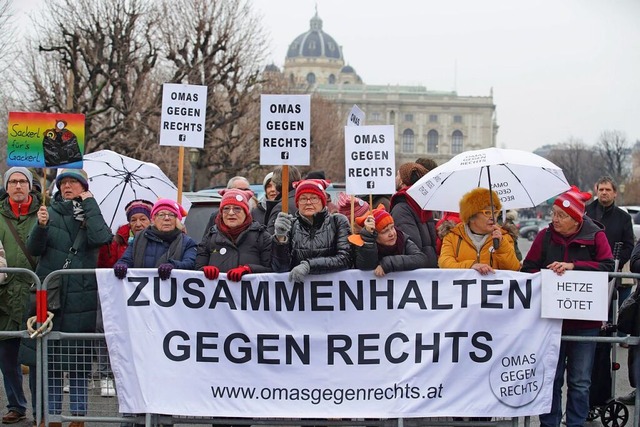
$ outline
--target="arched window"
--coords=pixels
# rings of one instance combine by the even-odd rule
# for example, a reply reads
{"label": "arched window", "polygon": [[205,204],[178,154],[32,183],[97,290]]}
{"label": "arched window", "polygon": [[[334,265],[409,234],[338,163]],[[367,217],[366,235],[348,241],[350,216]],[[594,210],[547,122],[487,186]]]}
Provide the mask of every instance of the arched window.
{"label": "arched window", "polygon": [[389,114],[389,118],[391,123],[395,122],[395,112],[393,111],[392,110]]}
{"label": "arched window", "polygon": [[458,154],[462,152],[463,152],[463,135],[461,131],[457,130],[453,132],[452,137],[452,143],[451,150],[452,154]]}
{"label": "arched window", "polygon": [[314,73],[308,73],[306,77],[307,83],[310,84],[315,84],[316,81],[316,77]]}
{"label": "arched window", "polygon": [[335,84],[336,82],[336,78],[334,74],[330,74],[328,80],[329,84]]}
{"label": "arched window", "polygon": [[414,132],[410,129],[405,129],[402,136],[402,152],[405,153],[413,153],[415,144],[414,143]]}
{"label": "arched window", "polygon": [[439,135],[437,131],[432,129],[428,132],[427,137],[427,152],[430,153],[438,153],[438,151]]}

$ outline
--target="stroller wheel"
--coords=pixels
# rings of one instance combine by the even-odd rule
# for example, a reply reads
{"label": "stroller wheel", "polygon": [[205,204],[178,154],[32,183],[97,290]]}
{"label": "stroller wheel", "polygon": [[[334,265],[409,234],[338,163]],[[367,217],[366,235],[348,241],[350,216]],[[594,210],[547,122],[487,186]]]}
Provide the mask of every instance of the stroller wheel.
{"label": "stroller wheel", "polygon": [[622,427],[626,425],[628,421],[629,417],[629,410],[625,405],[618,401],[612,400],[602,409],[601,416],[601,421],[604,426],[609,427]]}
{"label": "stroller wheel", "polygon": [[587,421],[592,421],[600,417],[601,415],[600,411],[600,407],[594,406],[592,408],[591,406],[587,415]]}

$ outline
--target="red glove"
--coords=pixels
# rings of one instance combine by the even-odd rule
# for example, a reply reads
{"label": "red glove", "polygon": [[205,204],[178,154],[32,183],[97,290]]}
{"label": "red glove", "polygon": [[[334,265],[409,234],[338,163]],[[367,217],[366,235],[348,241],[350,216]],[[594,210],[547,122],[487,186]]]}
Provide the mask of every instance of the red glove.
{"label": "red glove", "polygon": [[232,281],[237,282],[241,280],[241,278],[244,274],[251,273],[251,268],[247,265],[243,265],[245,266],[239,266],[235,268],[231,269],[227,271],[227,278]]}
{"label": "red glove", "polygon": [[220,271],[218,267],[214,266],[206,266],[202,267],[202,269],[206,278],[210,280],[214,280],[218,278]]}

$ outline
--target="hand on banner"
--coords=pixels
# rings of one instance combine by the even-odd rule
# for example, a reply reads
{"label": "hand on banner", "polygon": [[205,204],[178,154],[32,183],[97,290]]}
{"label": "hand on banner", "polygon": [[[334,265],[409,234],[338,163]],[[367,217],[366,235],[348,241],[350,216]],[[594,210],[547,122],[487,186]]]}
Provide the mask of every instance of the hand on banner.
{"label": "hand on banner", "polygon": [[292,269],[289,275],[289,281],[294,282],[302,282],[307,275],[309,274],[310,270],[310,266],[308,261],[301,261],[301,263]]}
{"label": "hand on banner", "polygon": [[563,275],[566,271],[571,270],[573,270],[575,266],[573,263],[561,262],[553,262],[547,266],[547,268],[553,271],[557,274],[559,275]]}
{"label": "hand on banner", "polygon": [[489,265],[480,263],[475,263],[477,264],[473,264],[471,268],[477,271],[482,275],[486,275],[490,273],[495,273],[494,269]]}
{"label": "hand on banner", "polygon": [[121,280],[126,278],[128,267],[126,264],[122,263],[116,263],[113,268],[115,276]]}
{"label": "hand on banner", "polygon": [[174,267],[172,264],[168,263],[163,263],[159,265],[158,270],[158,274],[161,280],[166,280],[170,278],[171,274],[171,272]]}
{"label": "hand on banner", "polygon": [[293,216],[287,213],[279,212],[276,218],[274,225],[275,236],[281,241],[285,241],[292,226]]}
{"label": "hand on banner", "polygon": [[243,265],[245,266],[239,266],[235,268],[231,269],[227,271],[227,276],[229,280],[236,282],[240,281],[243,275],[249,273],[251,273],[251,268],[247,265]]}
{"label": "hand on banner", "polygon": [[202,267],[202,269],[206,278],[210,280],[215,280],[218,278],[220,271],[218,267],[214,266],[206,266]]}

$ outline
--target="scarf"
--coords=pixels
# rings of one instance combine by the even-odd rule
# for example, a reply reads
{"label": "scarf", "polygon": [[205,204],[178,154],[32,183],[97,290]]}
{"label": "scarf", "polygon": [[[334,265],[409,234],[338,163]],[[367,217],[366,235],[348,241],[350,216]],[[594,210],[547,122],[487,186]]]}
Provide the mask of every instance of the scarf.
{"label": "scarf", "polygon": [[380,243],[377,244],[378,250],[378,261],[387,256],[396,255],[400,255],[404,254],[404,250],[405,238],[404,234],[400,231],[396,229],[397,233],[397,238],[395,244],[390,246],[380,244]]}
{"label": "scarf", "polygon": [[183,234],[181,230],[177,229],[166,232],[161,231],[153,226],[149,226],[148,228],[136,234],[133,244],[133,267],[138,268],[145,268],[144,263],[144,259],[148,240],[147,233],[165,242],[171,242],[168,250],[157,260],[154,267],[158,267],[160,264],[165,263],[172,259],[177,260],[182,260],[183,252]]}
{"label": "scarf", "polygon": [[70,202],[72,202],[73,216],[75,220],[81,222],[85,219],[83,206],[82,205],[81,200],[74,199]]}
{"label": "scarf", "polygon": [[246,215],[245,221],[237,227],[231,228],[224,224],[222,217],[222,212],[219,212],[215,219],[215,223],[222,234],[226,236],[235,244],[238,236],[250,226],[252,222],[252,218],[250,215]]}

